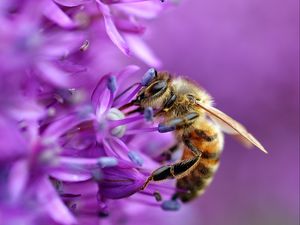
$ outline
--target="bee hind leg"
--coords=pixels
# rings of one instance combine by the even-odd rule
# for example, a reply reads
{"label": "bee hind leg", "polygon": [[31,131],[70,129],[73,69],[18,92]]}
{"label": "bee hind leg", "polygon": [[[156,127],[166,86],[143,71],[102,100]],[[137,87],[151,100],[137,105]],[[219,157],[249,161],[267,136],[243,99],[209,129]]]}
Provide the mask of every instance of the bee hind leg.
{"label": "bee hind leg", "polygon": [[170,165],[166,165],[159,168],[153,171],[144,184],[141,188],[141,190],[145,189],[151,180],[152,181],[159,181],[163,180],[168,179],[180,178],[189,172],[193,167],[194,166],[198,164],[200,157],[200,155],[199,155],[187,160],[183,160],[177,163]]}
{"label": "bee hind leg", "polygon": [[174,164],[169,165],[165,165],[153,171],[144,184],[141,188],[142,191],[146,188],[150,181],[159,181],[167,179],[175,179],[173,178],[179,179],[189,174],[191,170],[192,170],[197,166],[200,161],[200,160],[202,153],[199,149],[195,146],[186,138],[183,139],[185,145],[193,152],[194,155],[195,156],[189,159],[183,160]]}
{"label": "bee hind leg", "polygon": [[[179,179],[189,174],[190,171],[196,166],[197,166],[200,161],[201,156],[202,152],[195,146],[190,141],[188,136],[183,136],[183,141],[186,146],[194,153],[194,157],[169,165],[165,165],[153,171],[152,173],[145,182],[141,189],[142,191],[146,188],[150,181],[159,181],[167,179],[175,179],[173,178]],[[171,131],[177,129],[179,129],[189,123],[191,123],[200,115],[196,112],[191,112],[179,118],[175,118],[169,121],[165,124],[159,124],[159,132],[163,133]]]}

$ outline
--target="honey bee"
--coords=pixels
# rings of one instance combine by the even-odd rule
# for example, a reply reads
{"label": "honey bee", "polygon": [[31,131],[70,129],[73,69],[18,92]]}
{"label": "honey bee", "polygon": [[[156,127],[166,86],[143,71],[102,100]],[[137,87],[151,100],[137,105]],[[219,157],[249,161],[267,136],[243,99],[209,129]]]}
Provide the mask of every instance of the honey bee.
{"label": "honey bee", "polygon": [[176,198],[180,198],[182,202],[187,202],[202,194],[211,182],[216,171],[219,165],[220,156],[223,149],[224,137],[223,133],[227,133],[238,136],[248,145],[253,145],[265,153],[267,153],[266,149],[239,123],[213,106],[213,101],[211,96],[203,89],[199,86],[185,78],[172,76],[169,72],[158,72],[152,68],[144,76],[142,80],[142,87],[135,99],[129,104],[138,106],[141,110],[151,106],[155,112],[154,117],[160,121],[158,128],[159,132],[165,132],[174,131],[177,141],[184,146],[182,157],[180,161],[170,165],[164,165],[153,171],[141,189],[145,189],[149,182],[175,178],[177,181],[176,186],[179,191],[175,194]]}

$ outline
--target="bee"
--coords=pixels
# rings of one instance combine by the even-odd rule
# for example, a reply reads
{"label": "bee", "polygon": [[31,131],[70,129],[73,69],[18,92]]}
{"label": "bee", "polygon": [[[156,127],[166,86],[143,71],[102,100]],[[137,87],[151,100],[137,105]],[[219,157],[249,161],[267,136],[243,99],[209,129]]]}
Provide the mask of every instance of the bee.
{"label": "bee", "polygon": [[152,68],[144,76],[141,82],[143,86],[135,98],[130,104],[138,106],[141,109],[152,107],[155,113],[154,116],[159,122],[158,131],[162,133],[174,131],[178,144],[183,144],[184,148],[181,160],[169,165],[164,165],[153,171],[141,189],[145,189],[150,181],[161,181],[167,179],[177,179],[176,186],[178,191],[174,196],[184,202],[187,202],[203,194],[206,188],[211,182],[215,173],[218,169],[220,157],[223,149],[224,141],[224,137],[223,133],[227,133],[238,136],[248,145],[254,145],[263,152],[267,153],[266,149],[261,145],[259,141],[252,136],[242,125],[221,111],[214,107],[212,98],[204,89],[185,78],[180,76],[176,77],[165,71],[159,72]]}

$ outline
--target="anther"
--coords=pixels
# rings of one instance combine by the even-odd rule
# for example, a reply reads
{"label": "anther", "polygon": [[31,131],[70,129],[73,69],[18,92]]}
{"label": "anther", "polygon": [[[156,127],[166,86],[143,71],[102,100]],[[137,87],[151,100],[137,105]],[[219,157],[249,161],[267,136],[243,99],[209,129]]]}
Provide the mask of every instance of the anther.
{"label": "anther", "polygon": [[107,85],[108,89],[112,92],[115,92],[117,88],[117,86],[116,77],[114,76],[110,76],[107,81]]}
{"label": "anther", "polygon": [[159,124],[158,129],[159,132],[162,133],[173,131],[177,128],[176,127],[175,125],[169,125]]}
{"label": "anther", "polygon": [[163,210],[170,211],[175,211],[179,210],[181,205],[180,205],[178,201],[174,200],[166,200],[168,201],[164,201],[161,206]]}
{"label": "anther", "polygon": [[157,75],[157,71],[153,68],[152,68],[148,70],[144,75],[141,81],[141,83],[143,86],[147,86]]}
{"label": "anther", "polygon": [[152,121],[153,119],[154,114],[153,109],[152,107],[147,107],[144,111],[144,117],[146,121]]}
{"label": "anther", "polygon": [[157,191],[156,190],[153,194],[154,196],[156,201],[158,202],[162,201],[162,197],[160,193]]}
{"label": "anther", "polygon": [[101,168],[110,167],[116,166],[118,164],[118,160],[116,158],[112,157],[100,157],[98,160],[99,165],[100,163]]}
{"label": "anther", "polygon": [[88,40],[85,40],[81,46],[80,49],[80,51],[84,52],[85,51],[89,48],[89,44],[90,45]]}
{"label": "anther", "polygon": [[129,151],[128,154],[129,159],[136,164],[136,165],[141,166],[143,165],[144,161],[138,153],[138,152],[133,151]]}
{"label": "anther", "polygon": [[95,181],[99,181],[103,179],[103,175],[101,171],[102,170],[97,169],[99,170],[93,170],[92,172],[92,176]]}

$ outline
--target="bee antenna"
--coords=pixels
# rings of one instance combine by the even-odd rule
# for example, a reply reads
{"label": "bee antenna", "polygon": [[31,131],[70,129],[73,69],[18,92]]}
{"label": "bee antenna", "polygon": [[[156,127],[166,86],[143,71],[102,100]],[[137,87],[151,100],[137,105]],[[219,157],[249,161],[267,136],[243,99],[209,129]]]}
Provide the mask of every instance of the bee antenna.
{"label": "bee antenna", "polygon": [[136,83],[135,83],[131,85],[122,92],[117,96],[115,97],[115,101],[122,96],[127,92],[134,87],[134,86],[139,85],[142,83],[138,82]]}
{"label": "bee antenna", "polygon": [[120,107],[119,106],[119,110],[121,110],[121,111],[126,109],[134,105],[135,101],[132,101],[128,103],[123,105]]}

